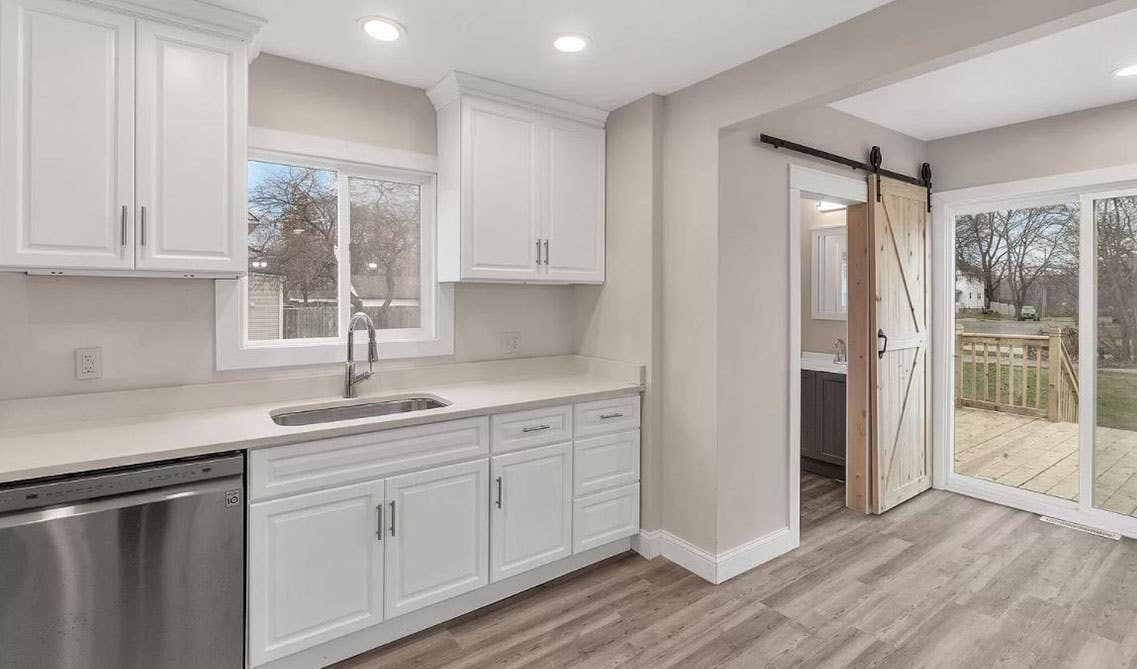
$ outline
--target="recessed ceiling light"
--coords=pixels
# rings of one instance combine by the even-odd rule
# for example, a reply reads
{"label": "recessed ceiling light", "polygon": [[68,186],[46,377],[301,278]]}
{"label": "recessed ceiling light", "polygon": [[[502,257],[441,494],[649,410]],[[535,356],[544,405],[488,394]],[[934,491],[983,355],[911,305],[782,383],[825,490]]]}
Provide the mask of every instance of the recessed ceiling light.
{"label": "recessed ceiling light", "polygon": [[566,53],[575,53],[580,52],[588,47],[589,41],[587,37],[580,35],[565,35],[557,38],[554,42],[554,47],[559,51]]}
{"label": "recessed ceiling light", "polygon": [[1137,64],[1134,64],[1115,70],[1113,74],[1118,77],[1126,77],[1133,76],[1137,75]]}
{"label": "recessed ceiling light", "polygon": [[388,18],[371,16],[360,19],[360,22],[365,33],[376,40],[386,42],[392,42],[401,38],[406,32],[404,28],[398,23]]}

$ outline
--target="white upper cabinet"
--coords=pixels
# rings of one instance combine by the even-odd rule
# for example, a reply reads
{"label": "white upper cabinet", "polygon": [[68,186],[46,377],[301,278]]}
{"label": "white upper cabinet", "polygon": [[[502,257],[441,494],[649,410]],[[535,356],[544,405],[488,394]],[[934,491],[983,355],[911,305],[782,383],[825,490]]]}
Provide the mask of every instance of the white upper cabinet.
{"label": "white upper cabinet", "polygon": [[0,0],[0,207],[0,269],[84,273],[232,276],[245,272],[245,153],[248,42],[259,28],[260,20],[192,0],[139,0],[124,11],[120,2],[55,0]]}
{"label": "white upper cabinet", "polygon": [[134,191],[134,85],[135,19],[59,0],[0,0],[0,201],[4,210],[0,222],[0,266],[123,269],[133,267],[133,231],[128,224]]}
{"label": "white upper cabinet", "polygon": [[438,112],[439,173],[438,186],[439,280],[557,283],[602,283],[604,279],[604,182],[606,113],[552,97],[456,72],[428,92]]}
{"label": "white upper cabinet", "polygon": [[170,26],[143,22],[138,35],[137,165],[136,170],[138,223],[137,268],[185,272],[203,271],[241,273],[246,267],[245,220],[246,198],[246,56],[244,44]]}

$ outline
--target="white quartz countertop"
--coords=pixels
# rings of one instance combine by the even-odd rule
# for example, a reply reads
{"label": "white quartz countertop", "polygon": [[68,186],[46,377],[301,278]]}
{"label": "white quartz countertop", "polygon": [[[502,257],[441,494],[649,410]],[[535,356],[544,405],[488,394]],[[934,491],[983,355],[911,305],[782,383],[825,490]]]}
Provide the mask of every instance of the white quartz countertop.
{"label": "white quartz countertop", "polygon": [[563,403],[591,400],[637,392],[643,387],[629,382],[590,374],[571,373],[404,388],[395,393],[370,396],[362,393],[359,399],[380,399],[429,394],[451,402],[446,407],[416,412],[286,428],[275,424],[270,417],[271,410],[338,401],[343,398],[329,397],[107,419],[89,419],[68,424],[56,422],[49,425],[29,426],[0,434],[0,483],[242,449],[260,448],[318,439]]}
{"label": "white quartz countertop", "polygon": [[801,369],[806,370],[834,373],[843,375],[847,375],[847,363],[834,363],[834,355],[830,353],[802,352],[801,359]]}

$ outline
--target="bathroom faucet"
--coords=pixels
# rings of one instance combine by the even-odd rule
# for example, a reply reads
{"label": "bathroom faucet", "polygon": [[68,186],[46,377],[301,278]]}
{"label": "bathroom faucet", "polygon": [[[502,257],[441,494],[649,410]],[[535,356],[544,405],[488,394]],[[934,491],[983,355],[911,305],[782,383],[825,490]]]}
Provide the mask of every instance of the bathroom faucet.
{"label": "bathroom faucet", "polygon": [[835,340],[834,345],[835,352],[834,363],[841,364],[847,364],[848,360],[847,357],[847,347],[846,343],[843,339],[839,338]]}
{"label": "bathroom faucet", "polygon": [[[364,312],[353,313],[349,326],[348,333],[345,392],[344,398],[353,398],[357,396],[356,383],[369,379],[373,374],[373,364],[378,361],[378,354],[375,327],[371,318]],[[358,374],[355,373],[355,364],[353,360],[354,331],[358,322],[363,322],[366,326],[369,338],[368,353],[369,370]]]}

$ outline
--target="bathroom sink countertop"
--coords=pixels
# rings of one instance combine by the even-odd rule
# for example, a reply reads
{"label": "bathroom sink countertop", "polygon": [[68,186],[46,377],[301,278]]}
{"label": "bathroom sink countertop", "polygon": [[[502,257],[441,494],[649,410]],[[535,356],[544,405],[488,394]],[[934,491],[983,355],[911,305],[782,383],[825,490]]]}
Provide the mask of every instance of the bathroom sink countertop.
{"label": "bathroom sink countertop", "polygon": [[803,351],[801,355],[801,369],[806,370],[834,373],[843,375],[847,375],[847,363],[838,363],[834,361],[834,355],[831,353],[825,353],[807,352]]}
{"label": "bathroom sink countertop", "polygon": [[587,373],[555,373],[542,375],[406,388],[369,396],[361,385],[359,400],[431,395],[450,401],[449,406],[407,413],[298,426],[279,426],[272,421],[270,411],[338,401],[343,398],[327,397],[232,406],[148,415],[24,426],[18,429],[5,429],[0,438],[0,483],[242,449],[258,448],[529,408],[609,397],[643,390],[640,384]]}

